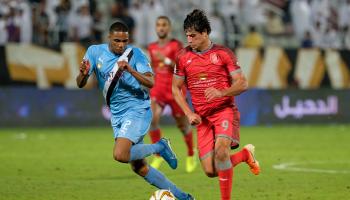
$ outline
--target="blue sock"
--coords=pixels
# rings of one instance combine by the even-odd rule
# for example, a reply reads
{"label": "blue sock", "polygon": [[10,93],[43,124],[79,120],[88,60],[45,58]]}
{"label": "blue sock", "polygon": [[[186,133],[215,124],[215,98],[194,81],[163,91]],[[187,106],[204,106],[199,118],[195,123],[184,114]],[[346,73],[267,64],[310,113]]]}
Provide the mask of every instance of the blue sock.
{"label": "blue sock", "polygon": [[188,195],[188,194],[183,192],[183,191],[178,188],[171,182],[159,171],[149,166],[149,170],[148,174],[143,178],[152,185],[160,189],[165,189],[169,190],[174,194],[176,198],[180,200],[184,200],[187,199]]}
{"label": "blue sock", "polygon": [[139,160],[144,158],[150,155],[155,153],[159,153],[162,149],[164,147],[160,144],[154,143],[156,144],[136,144],[131,147],[130,152],[130,157],[129,161]]}

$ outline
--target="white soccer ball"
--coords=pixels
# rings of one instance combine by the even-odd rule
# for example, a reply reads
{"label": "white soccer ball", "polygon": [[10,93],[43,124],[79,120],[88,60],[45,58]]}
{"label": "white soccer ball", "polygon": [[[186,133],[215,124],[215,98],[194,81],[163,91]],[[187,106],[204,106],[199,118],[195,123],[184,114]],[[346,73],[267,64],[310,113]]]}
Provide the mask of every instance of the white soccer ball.
{"label": "white soccer ball", "polygon": [[150,200],[176,200],[175,196],[168,190],[162,189],[155,191],[150,198]]}

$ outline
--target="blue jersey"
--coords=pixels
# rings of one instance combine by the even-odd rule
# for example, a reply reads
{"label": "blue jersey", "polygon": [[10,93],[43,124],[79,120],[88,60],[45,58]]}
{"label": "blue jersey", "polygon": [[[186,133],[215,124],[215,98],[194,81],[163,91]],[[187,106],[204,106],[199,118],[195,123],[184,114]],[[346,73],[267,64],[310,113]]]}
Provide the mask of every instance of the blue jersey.
{"label": "blue jersey", "polygon": [[[124,114],[127,110],[131,109],[144,108],[149,108],[150,106],[149,89],[140,84],[131,74],[126,71],[124,71],[117,84],[110,98],[110,107],[111,113],[115,116]],[[83,59],[89,60],[90,64],[90,68],[89,75],[95,73],[98,83],[99,89],[103,90],[105,83],[110,75],[113,68],[118,59],[122,55],[117,55],[110,51],[108,44],[102,44],[98,45],[93,45],[89,47]],[[147,58],[143,52],[138,48],[128,45],[127,48],[132,48],[133,54],[132,58],[128,62],[131,67],[135,70],[141,73],[151,72],[153,74],[152,69]]]}

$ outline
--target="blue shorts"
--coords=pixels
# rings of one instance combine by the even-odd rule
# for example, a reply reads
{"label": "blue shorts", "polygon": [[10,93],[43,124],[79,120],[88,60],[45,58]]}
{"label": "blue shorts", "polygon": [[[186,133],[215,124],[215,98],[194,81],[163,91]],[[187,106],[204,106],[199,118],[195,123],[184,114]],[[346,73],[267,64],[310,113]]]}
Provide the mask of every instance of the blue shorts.
{"label": "blue shorts", "polygon": [[137,109],[129,110],[125,113],[122,115],[118,116],[114,116],[112,115],[111,119],[111,123],[114,133],[114,138],[126,138],[133,142],[135,144],[139,143],[143,143],[143,139],[144,137],[147,133],[149,129],[151,123],[152,117],[152,112],[150,108],[139,108]]}

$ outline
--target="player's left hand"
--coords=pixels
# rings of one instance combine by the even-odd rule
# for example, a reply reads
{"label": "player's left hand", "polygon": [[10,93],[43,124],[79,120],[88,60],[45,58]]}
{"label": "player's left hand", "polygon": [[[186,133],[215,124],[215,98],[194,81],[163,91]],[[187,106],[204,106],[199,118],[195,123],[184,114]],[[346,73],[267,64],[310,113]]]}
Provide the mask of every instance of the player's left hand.
{"label": "player's left hand", "polygon": [[124,70],[130,72],[133,70],[132,67],[127,63],[129,62],[123,61],[118,61],[117,64],[118,62],[119,69]]}
{"label": "player's left hand", "polygon": [[222,97],[223,95],[223,93],[219,90],[215,88],[211,87],[209,88],[208,88],[204,91],[205,95],[206,98],[208,102],[212,101],[213,99]]}

